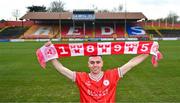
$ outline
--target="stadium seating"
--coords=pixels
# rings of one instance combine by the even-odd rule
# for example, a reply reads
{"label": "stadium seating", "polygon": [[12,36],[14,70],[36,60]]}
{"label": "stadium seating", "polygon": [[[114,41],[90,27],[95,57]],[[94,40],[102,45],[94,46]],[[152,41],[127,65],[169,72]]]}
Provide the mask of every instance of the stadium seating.
{"label": "stadium seating", "polygon": [[172,30],[166,29],[168,30],[159,30],[160,33],[161,31],[162,36],[165,37],[180,37],[180,30]]}
{"label": "stadium seating", "polygon": [[158,34],[155,30],[146,30],[147,34],[150,34],[154,36],[152,37],[162,37],[159,35]]}
{"label": "stadium seating", "polygon": [[2,29],[0,33],[0,39],[6,39],[17,38],[22,34],[29,28],[26,27],[6,27]]}
{"label": "stadium seating", "polygon": [[[97,23],[94,25],[91,23],[86,23],[86,25],[85,25],[82,23],[74,25],[70,23],[62,23],[61,25],[61,29],[60,26],[57,24],[40,24],[32,25],[26,32],[22,32],[22,35],[18,38],[23,39],[41,39],[56,38],[60,38],[58,37],[65,38],[103,38],[121,38],[125,36],[125,32],[124,24],[122,23],[115,23],[117,24],[109,23]],[[137,37],[145,35],[146,33],[141,26],[140,26],[133,24],[128,23],[127,26],[126,31],[129,36],[127,37]]]}
{"label": "stadium seating", "polygon": [[62,38],[84,38],[83,27],[81,26],[77,26],[73,28],[73,26],[68,26],[64,25],[64,27],[63,25],[61,29],[62,31],[61,32]]}
{"label": "stadium seating", "polygon": [[56,27],[52,28],[51,26],[47,25],[33,25],[30,29],[25,32],[24,35],[23,35],[19,38],[28,39],[42,39],[53,38],[57,36],[58,32],[58,28]]}
{"label": "stadium seating", "polygon": [[[180,30],[178,29],[179,25],[174,24],[175,28],[172,28],[172,25],[166,25],[161,23],[161,27],[162,26],[166,27],[164,29],[156,27],[156,26],[160,25],[157,23],[153,23],[154,27],[151,23],[146,23],[146,26],[150,26],[144,30],[145,23],[140,23],[134,22],[136,23],[131,22],[127,22],[126,27],[126,33],[125,31],[125,27],[123,22],[118,22],[114,23],[106,22],[107,23],[101,22],[97,22],[94,24],[95,23],[90,21],[84,22],[75,22],[75,23],[71,21],[62,22],[60,28],[59,22],[53,22],[49,21],[44,22],[44,21],[33,24],[36,22],[28,21],[23,22],[21,21],[16,22],[14,21],[6,21],[0,23],[0,39],[18,38],[23,39],[40,39],[57,38],[61,37],[66,39],[71,38],[116,38],[133,37],[138,38],[145,37],[149,34],[153,35],[153,37],[180,37]],[[22,26],[23,24],[24,28],[22,30]],[[28,30],[26,28],[30,27]]]}
{"label": "stadium seating", "polygon": [[160,29],[162,30],[157,30],[162,34],[160,35],[154,30],[147,30],[145,31],[149,34],[152,34],[154,38],[155,37],[180,37],[180,30],[176,29],[178,30],[166,29]]}

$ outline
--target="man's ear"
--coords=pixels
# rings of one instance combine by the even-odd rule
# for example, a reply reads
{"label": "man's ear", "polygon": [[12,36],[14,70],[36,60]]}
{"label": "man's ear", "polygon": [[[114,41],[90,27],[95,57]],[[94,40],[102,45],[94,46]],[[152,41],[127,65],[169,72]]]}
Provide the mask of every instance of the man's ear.
{"label": "man's ear", "polygon": [[90,66],[90,64],[88,60],[87,64],[89,68]]}

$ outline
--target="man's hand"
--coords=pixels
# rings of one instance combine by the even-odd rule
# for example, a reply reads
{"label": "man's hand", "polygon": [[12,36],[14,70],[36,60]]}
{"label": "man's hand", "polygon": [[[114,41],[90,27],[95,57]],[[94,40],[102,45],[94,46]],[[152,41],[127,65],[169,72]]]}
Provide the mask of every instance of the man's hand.
{"label": "man's hand", "polygon": [[49,46],[53,43],[50,41],[47,42],[43,45],[47,47]]}
{"label": "man's hand", "polygon": [[[38,61],[42,68],[45,68],[46,66],[46,60],[43,54],[43,51],[40,49],[44,48],[43,47],[39,48],[36,52],[36,53]],[[47,47],[51,45],[52,44],[51,41],[49,41],[45,43],[44,46]]]}

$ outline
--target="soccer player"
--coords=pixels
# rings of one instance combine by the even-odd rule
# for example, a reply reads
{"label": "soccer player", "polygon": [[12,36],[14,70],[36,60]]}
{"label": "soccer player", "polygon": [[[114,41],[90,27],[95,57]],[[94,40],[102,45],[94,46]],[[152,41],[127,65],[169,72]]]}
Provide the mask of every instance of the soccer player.
{"label": "soccer player", "polygon": [[[120,67],[104,71],[102,71],[103,63],[102,57],[98,55],[92,56],[90,56],[88,62],[88,66],[90,70],[90,73],[82,72],[78,72],[72,71],[69,69],[65,67],[56,59],[51,60],[52,63],[57,70],[57,71],[61,73],[76,83],[79,89],[80,95],[80,102],[83,103],[89,102],[96,103],[94,102],[102,103],[111,102],[109,103],[115,102],[115,96],[117,84],[120,79],[130,70],[134,67],[142,62],[147,58],[149,54],[142,54],[140,55],[135,57],[128,61],[127,63]],[[51,42],[47,42],[44,46],[48,46],[52,44]]]}

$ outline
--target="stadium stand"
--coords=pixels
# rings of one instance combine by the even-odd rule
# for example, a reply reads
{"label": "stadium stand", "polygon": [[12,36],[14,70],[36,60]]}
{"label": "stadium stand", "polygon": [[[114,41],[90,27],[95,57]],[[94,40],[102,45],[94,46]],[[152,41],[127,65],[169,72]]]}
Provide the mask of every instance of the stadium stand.
{"label": "stadium stand", "polygon": [[16,27],[14,26],[18,27],[23,26],[28,27],[33,25],[35,23],[32,21],[26,20],[28,21],[6,21],[0,22],[0,28],[3,28],[7,26],[10,27]]}
{"label": "stadium stand", "polygon": [[29,28],[27,27],[18,27],[14,26],[16,27],[7,27],[3,29],[0,33],[0,39],[8,39],[17,38],[22,34]]}
{"label": "stadium stand", "polygon": [[[58,37],[65,38],[123,38],[125,33],[124,30],[125,30],[124,25],[119,23],[114,25],[115,24],[103,23],[98,23],[93,26],[92,24],[88,24],[84,25],[85,26],[79,24],[77,25],[73,25],[66,23],[65,23],[61,25],[61,33],[59,33],[60,31],[60,29],[58,25],[51,26],[50,24],[48,25],[47,23],[46,25],[42,24],[34,25],[28,30],[19,38],[24,39],[37,39],[54,38],[60,38]],[[129,37],[137,37],[144,36],[146,33],[143,29],[142,27],[132,24],[128,24],[127,28],[126,28],[129,35]],[[62,35],[59,35],[60,34]]]}
{"label": "stadium stand", "polygon": [[[177,29],[180,25],[176,25],[175,23],[173,28],[172,25],[168,24],[163,24],[165,23],[160,24],[156,22],[151,23],[147,22],[136,22],[139,20],[144,19],[142,20],[147,20],[147,19],[142,13],[138,12],[132,13],[134,12],[127,12],[125,18],[125,13],[105,12],[96,13],[93,11],[74,11],[72,12],[62,12],[58,13],[58,12],[54,13],[52,12],[29,12],[22,17],[21,18],[22,21],[8,21],[0,22],[0,39],[9,38],[32,39],[42,39],[55,38],[68,39],[72,38],[72,39],[97,38],[127,38],[125,37],[132,38],[139,38],[137,39],[149,38],[149,35],[154,35],[151,37],[156,37],[160,38],[165,37],[180,37],[180,30],[178,29]],[[158,24],[166,28],[164,29],[158,27],[157,29]],[[150,29],[147,29],[146,26],[150,26]],[[126,23],[125,25],[125,21],[126,19]],[[26,20],[28,21],[23,21]],[[21,28],[23,27],[24,29]],[[29,28],[28,30],[26,29]]]}
{"label": "stadium stand", "polygon": [[154,37],[159,38],[173,38],[180,37],[180,24],[178,23],[177,23],[173,25],[170,23],[165,23],[161,22],[163,23],[157,22],[145,22],[143,23],[138,23],[143,27],[145,28],[146,34],[151,35]]}
{"label": "stadium stand", "polygon": [[154,30],[146,30],[146,33],[153,36],[154,37],[160,37],[162,36],[158,35],[158,33]]}
{"label": "stadium stand", "polygon": [[57,36],[58,32],[58,27],[56,26],[53,27],[49,25],[32,25],[34,26],[30,26],[32,27],[24,33],[25,34],[20,37],[22,39],[42,39],[53,38]]}
{"label": "stadium stand", "polygon": [[112,38],[116,35],[118,37],[123,37],[124,33],[124,28],[122,26],[118,25],[115,31],[115,29],[114,29],[112,25],[95,24],[97,25],[94,27],[91,25],[86,25],[85,30],[82,25],[74,26],[76,27],[71,26],[67,26],[67,25],[62,26],[62,37],[65,38]]}
{"label": "stadium stand", "polygon": [[1,22],[0,23],[0,28],[4,28],[6,26],[5,23]]}
{"label": "stadium stand", "polygon": [[[176,29],[159,29],[158,32],[154,30],[146,30],[147,33],[149,34],[152,34],[153,35],[153,37],[180,37],[180,30],[178,29],[176,30]],[[159,33],[162,35],[159,35]],[[158,33],[158,32],[160,32]]]}
{"label": "stadium stand", "polygon": [[162,36],[165,37],[180,37],[180,30],[174,30],[170,29],[167,29],[163,30],[159,30],[160,33],[161,31]]}
{"label": "stadium stand", "polygon": [[[129,34],[129,37],[141,36],[146,34],[142,27],[138,26],[131,25],[131,23],[143,18],[147,19],[142,13],[138,12],[130,12],[126,13],[126,17],[125,18],[125,13],[121,12],[122,13],[111,12],[105,13],[107,12],[96,13],[93,11],[74,11],[72,12],[62,12],[58,13],[58,12],[54,13],[46,12],[29,12],[22,17],[21,16],[21,20],[27,19],[33,21],[34,21],[35,24],[20,38],[28,39],[37,38],[60,38],[58,37],[65,38],[116,38],[124,38],[127,33]],[[128,25],[125,31],[125,27],[124,21],[126,19]],[[47,25],[46,27],[43,25]]]}

